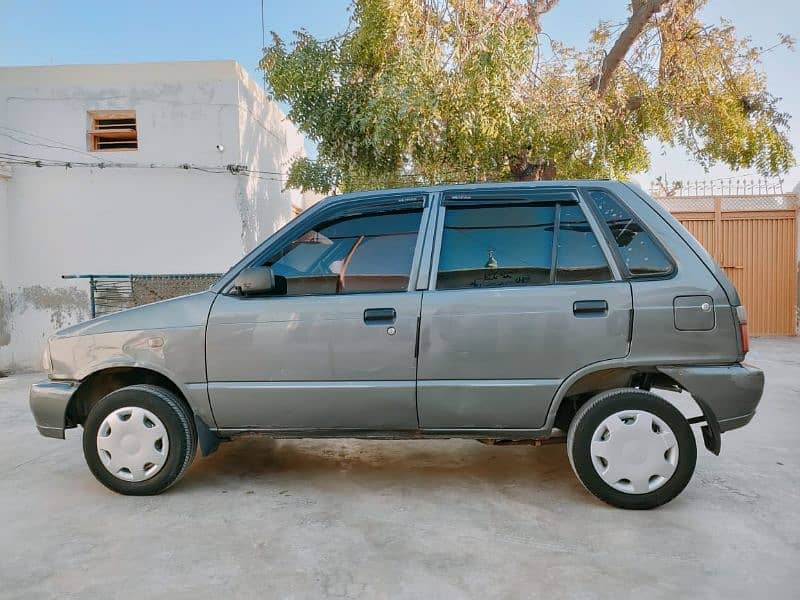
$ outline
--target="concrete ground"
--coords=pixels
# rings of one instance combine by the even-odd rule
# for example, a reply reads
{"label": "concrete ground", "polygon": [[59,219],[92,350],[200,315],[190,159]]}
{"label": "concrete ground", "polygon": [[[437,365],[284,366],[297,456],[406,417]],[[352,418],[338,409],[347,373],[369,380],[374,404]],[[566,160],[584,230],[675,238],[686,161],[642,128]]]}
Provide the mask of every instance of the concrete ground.
{"label": "concrete ground", "polygon": [[247,437],[222,446],[214,456],[196,461],[182,481],[162,496],[139,498],[114,495],[95,481],[82,460],[80,430],[68,430],[66,442],[39,437],[27,407],[27,386],[38,377],[26,375],[0,379],[0,517],[0,598],[169,598],[262,597],[295,598],[606,598],[610,597],[677,598],[800,597],[800,433],[800,339],[754,339],[749,361],[766,370],[768,386],[758,414],[748,427],[725,435],[720,458],[700,450],[696,475],[682,495],[661,509],[647,512],[623,511],[608,507],[583,490],[571,472],[564,447],[487,447],[472,441],[277,441]]}

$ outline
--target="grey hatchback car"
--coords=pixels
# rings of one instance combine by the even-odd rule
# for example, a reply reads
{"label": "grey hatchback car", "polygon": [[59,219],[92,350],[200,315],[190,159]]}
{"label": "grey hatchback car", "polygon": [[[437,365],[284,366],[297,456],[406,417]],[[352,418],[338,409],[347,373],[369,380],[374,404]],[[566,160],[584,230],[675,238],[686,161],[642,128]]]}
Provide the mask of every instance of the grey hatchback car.
{"label": "grey hatchback car", "polygon": [[[127,495],[160,493],[180,479],[199,449],[204,456],[238,433],[257,433],[278,438],[325,437],[401,439],[470,438],[493,444],[565,442],[570,462],[581,483],[601,500],[623,508],[651,508],[672,500],[688,484],[696,464],[696,444],[691,425],[700,425],[706,448],[718,455],[722,433],[750,422],[765,385],[762,372],[743,363],[748,343],[745,312],[734,286],[707,253],[675,219],[637,186],[610,181],[564,181],[517,184],[489,184],[391,190],[330,197],[298,217],[253,250],[207,291],[119,312],[66,328],[49,339],[43,359],[49,379],[32,387],[29,401],[41,434],[62,439],[66,429],[82,425],[84,454],[91,472],[108,488]],[[687,391],[696,402],[696,416],[689,418],[652,390]]]}

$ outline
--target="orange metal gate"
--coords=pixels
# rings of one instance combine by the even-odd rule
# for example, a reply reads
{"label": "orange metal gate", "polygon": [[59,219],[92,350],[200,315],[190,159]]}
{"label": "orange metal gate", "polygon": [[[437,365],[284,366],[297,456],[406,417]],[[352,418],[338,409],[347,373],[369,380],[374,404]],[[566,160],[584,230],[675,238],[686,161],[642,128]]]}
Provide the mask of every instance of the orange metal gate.
{"label": "orange metal gate", "polygon": [[797,335],[798,270],[797,247],[797,196],[793,194],[772,194],[759,196],[663,197],[658,199],[697,239],[723,268],[738,290],[748,311],[748,326],[751,335]]}

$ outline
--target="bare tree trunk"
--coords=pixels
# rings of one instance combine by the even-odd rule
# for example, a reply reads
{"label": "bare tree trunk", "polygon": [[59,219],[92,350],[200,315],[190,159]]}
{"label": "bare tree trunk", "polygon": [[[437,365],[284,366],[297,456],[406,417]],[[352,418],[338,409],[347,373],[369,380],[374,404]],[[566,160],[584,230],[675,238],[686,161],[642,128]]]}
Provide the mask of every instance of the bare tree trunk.
{"label": "bare tree trunk", "polygon": [[592,86],[600,97],[604,96],[616,70],[633,44],[643,31],[651,17],[661,9],[669,0],[641,0],[633,2],[633,12],[626,26],[622,31],[604,60],[601,69],[600,75],[592,81]]}

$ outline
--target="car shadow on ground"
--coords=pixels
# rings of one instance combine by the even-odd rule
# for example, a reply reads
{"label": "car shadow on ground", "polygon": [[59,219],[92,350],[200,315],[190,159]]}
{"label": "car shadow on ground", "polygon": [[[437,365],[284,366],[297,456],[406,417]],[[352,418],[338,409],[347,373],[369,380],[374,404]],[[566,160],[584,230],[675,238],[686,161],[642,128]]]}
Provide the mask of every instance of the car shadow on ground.
{"label": "car shadow on ground", "polygon": [[586,494],[576,479],[568,462],[565,444],[555,444],[536,448],[531,446],[487,446],[472,440],[419,440],[397,441],[343,440],[277,440],[253,436],[239,438],[221,445],[218,451],[209,457],[198,459],[175,490],[192,491],[204,488],[251,486],[258,487],[261,479],[268,479],[271,483],[343,477],[362,488],[374,483],[377,489],[388,481],[405,483],[427,489],[460,485],[466,482],[478,485],[522,485],[555,494],[580,495]]}

